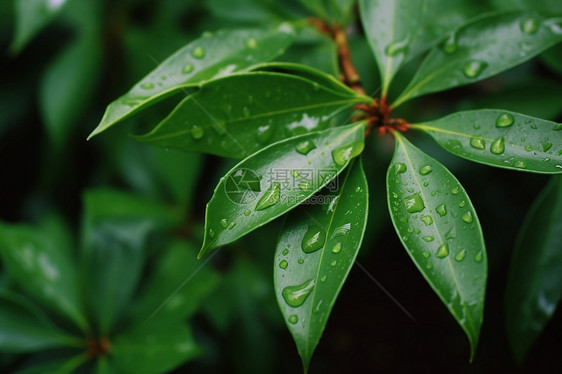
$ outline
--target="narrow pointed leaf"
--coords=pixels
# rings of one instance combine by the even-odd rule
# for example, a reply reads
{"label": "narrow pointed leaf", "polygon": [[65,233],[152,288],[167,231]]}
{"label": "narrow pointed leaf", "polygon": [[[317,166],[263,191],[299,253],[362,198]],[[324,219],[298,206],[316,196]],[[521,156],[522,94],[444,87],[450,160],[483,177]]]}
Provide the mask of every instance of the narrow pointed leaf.
{"label": "narrow pointed leaf", "polygon": [[2,293],[0,296],[0,351],[5,352],[16,353],[35,352],[39,350],[57,348],[68,346],[76,346],[76,339],[59,330],[41,311],[17,295]]}
{"label": "narrow pointed leaf", "polygon": [[68,0],[60,0],[56,1],[50,0],[15,0],[14,5],[16,18],[14,39],[10,48],[13,53],[17,53],[21,51],[30,40],[43,28],[57,16],[67,1]]}
{"label": "narrow pointed leaf", "polygon": [[562,178],[557,176],[552,178],[548,185],[539,196],[526,218],[518,238],[511,262],[506,292],[506,321],[507,333],[512,350],[517,360],[522,362],[527,352],[552,316],[562,296],[562,238],[560,234],[562,230]]}
{"label": "narrow pointed leaf", "polygon": [[480,224],[468,195],[456,178],[441,164],[415,147],[399,133],[394,133],[397,141],[393,159],[387,173],[387,189],[389,210],[396,231],[403,245],[419,270],[464,330],[470,343],[472,360],[476,349],[483,317],[484,298],[487,274],[487,258]]}
{"label": "narrow pointed leaf", "polygon": [[221,30],[214,34],[205,34],[200,38],[185,46],[156,67],[153,71],[141,80],[127,93],[109,105],[100,123],[90,136],[98,134],[121,120],[146,107],[175,93],[181,93],[188,87],[193,87],[202,82],[243,70],[254,64],[270,60],[281,54],[293,42],[295,35],[293,27],[288,23],[283,23],[279,27],[266,30],[261,29],[228,31]]}
{"label": "narrow pointed leaf", "polygon": [[549,18],[538,13],[528,12],[513,12],[487,15],[452,32],[442,44],[431,51],[408,86],[392,106],[396,107],[407,100],[429,93],[441,91],[483,80],[523,63],[549,48],[562,40],[562,18]]}
{"label": "narrow pointed leaf", "polygon": [[170,371],[184,362],[200,355],[201,350],[197,345],[190,330],[187,326],[176,321],[170,323],[156,318],[148,323],[140,325],[134,329],[117,336],[112,340],[111,351],[114,365],[120,372],[146,374],[157,374]]}
{"label": "narrow pointed leaf", "polygon": [[267,145],[304,132],[324,128],[335,115],[357,103],[371,101],[368,97],[360,95],[339,83],[336,87],[331,80],[328,86],[292,75],[263,72],[255,72],[222,78],[202,85],[200,91],[184,99],[169,116],[165,119],[150,133],[136,138],[139,140],[165,147],[171,147],[189,151],[205,152],[225,157],[244,158]]}
{"label": "narrow pointed leaf", "polygon": [[10,225],[1,223],[0,228],[0,253],[4,268],[7,272],[25,292],[47,307],[65,318],[69,318],[85,331],[87,327],[84,310],[79,292],[78,277],[75,266],[71,261],[71,253],[54,235],[41,231],[34,227],[22,225]]}
{"label": "narrow pointed leaf", "polygon": [[315,195],[318,199],[317,205],[306,204],[292,211],[287,217],[285,226],[278,241],[274,263],[274,278],[277,300],[288,327],[294,339],[306,370],[309,365],[311,358],[324,330],[332,308],[359,251],[366,226],[368,206],[368,186],[361,162],[357,161],[338,176],[338,189]]}
{"label": "narrow pointed leaf", "polygon": [[414,57],[428,49],[444,37],[446,33],[476,14],[480,9],[471,2],[461,1],[451,2],[447,0],[387,0],[383,1],[359,0],[361,20],[371,48],[376,58],[383,84],[383,95],[386,95],[390,82],[400,67]]}
{"label": "narrow pointed leaf", "polygon": [[346,167],[350,160],[363,151],[365,123],[359,123],[311,133],[288,139],[273,144],[245,159],[228,172],[215,189],[213,197],[207,205],[206,213],[204,242],[199,257],[208,251],[231,242],[262,226],[299,205],[331,181]]}
{"label": "narrow pointed leaf", "polygon": [[539,119],[509,111],[484,109],[455,113],[440,119],[412,126],[413,129],[422,130],[434,138],[441,147],[454,154],[472,161],[496,167],[537,173],[552,174],[562,173],[562,125],[549,121]]}

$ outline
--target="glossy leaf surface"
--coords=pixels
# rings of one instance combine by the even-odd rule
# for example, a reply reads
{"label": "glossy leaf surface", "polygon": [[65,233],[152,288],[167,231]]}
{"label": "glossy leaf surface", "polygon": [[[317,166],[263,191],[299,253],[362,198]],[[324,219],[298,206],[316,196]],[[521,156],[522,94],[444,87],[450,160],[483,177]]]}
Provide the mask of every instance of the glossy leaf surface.
{"label": "glossy leaf surface", "polygon": [[180,220],[180,215],[166,207],[132,195],[110,190],[100,189],[87,192],[84,197],[83,242],[82,260],[83,272],[88,289],[88,303],[101,334],[108,334],[117,317],[128,304],[140,278],[145,259],[145,249],[150,234],[157,230],[174,227]]}
{"label": "glossy leaf surface", "polygon": [[71,253],[55,235],[51,235],[47,232],[43,232],[34,227],[29,226],[0,224],[0,252],[4,269],[17,283],[25,292],[47,307],[65,318],[69,318],[83,330],[87,330],[87,324],[84,314],[82,302],[79,294],[78,275],[75,267],[71,260]]}
{"label": "glossy leaf surface", "polygon": [[195,342],[190,329],[185,325],[177,322],[171,323],[156,319],[139,326],[116,337],[111,346],[114,363],[119,372],[146,374],[157,374],[169,371],[182,363],[199,355],[201,351]]}
{"label": "glossy leaf surface", "polygon": [[387,173],[387,191],[388,205],[393,224],[400,239],[414,263],[466,333],[470,343],[472,359],[478,342],[480,329],[482,323],[487,271],[487,258],[480,224],[468,195],[456,178],[441,164],[415,147],[400,134],[395,133],[397,143],[392,161]]}
{"label": "glossy leaf surface", "polygon": [[44,27],[55,18],[58,13],[62,10],[67,0],[14,0],[14,4],[16,20],[15,27],[16,25],[14,39],[10,48],[14,53],[18,52]]}
{"label": "glossy leaf surface", "polygon": [[553,314],[562,296],[562,238],[560,234],[562,230],[562,178],[557,176],[552,178],[550,182],[539,196],[526,218],[518,238],[515,250],[512,257],[506,292],[506,324],[509,341],[514,355],[519,362],[523,361],[525,355]]}
{"label": "glossy leaf surface", "polygon": [[221,180],[215,189],[213,197],[207,205],[206,213],[204,242],[199,256],[210,250],[232,242],[294,208],[325,186],[345,168],[351,159],[363,152],[365,123],[359,123],[303,135],[272,144],[239,163]]}
{"label": "glossy leaf surface", "polygon": [[74,339],[58,329],[47,318],[42,311],[30,304],[20,297],[12,294],[2,293],[0,296],[0,349],[4,352],[16,353],[33,352],[45,349],[58,348],[66,346],[75,346],[78,339]]}
{"label": "glossy leaf surface", "polygon": [[492,166],[530,172],[552,174],[562,173],[562,125],[553,122],[535,118],[509,111],[485,109],[455,113],[440,119],[412,126],[412,128],[424,131],[434,138],[440,146],[452,153],[469,160]]}
{"label": "glossy leaf surface", "polygon": [[266,30],[257,29],[253,30],[219,31],[214,34],[206,33],[200,38],[185,46],[167,59],[140,81],[127,93],[109,105],[100,123],[90,136],[91,137],[105,130],[117,122],[145,107],[176,93],[184,92],[190,87],[194,87],[201,82],[209,80],[243,70],[254,64],[270,60],[281,54],[291,44],[295,36],[293,28],[289,23],[283,23],[279,27]]}
{"label": "glossy leaf surface", "polygon": [[325,190],[314,196],[318,202],[314,205],[306,204],[292,211],[288,216],[277,245],[274,263],[274,281],[277,300],[288,327],[292,334],[306,371],[313,353],[321,337],[333,306],[359,251],[366,226],[368,207],[368,185],[361,163],[357,160],[336,179],[339,189]]}
{"label": "glossy leaf surface", "polygon": [[325,21],[331,24],[337,24],[345,26],[345,25],[350,19],[353,12],[353,7],[355,3],[355,0],[339,0],[335,1],[331,0],[299,0],[302,4],[320,18]]}
{"label": "glossy leaf surface", "polygon": [[428,49],[444,37],[446,33],[478,13],[480,7],[472,2],[463,0],[452,2],[445,0],[387,0],[383,1],[359,0],[361,20],[370,45],[376,59],[383,84],[382,93],[386,95],[391,80],[403,64]]}
{"label": "glossy leaf surface", "polygon": [[394,108],[407,100],[429,93],[441,91],[483,80],[516,66],[528,60],[562,40],[562,21],[558,18],[548,18],[537,13],[521,12],[487,15],[452,32],[446,40],[439,46],[434,48],[425,59],[408,86],[394,103]]}
{"label": "glossy leaf surface", "polygon": [[165,119],[151,132],[136,139],[165,147],[171,147],[189,151],[205,152],[225,157],[244,158],[267,145],[280,140],[312,130],[323,129],[335,115],[357,103],[371,101],[368,97],[360,95],[342,85],[330,80],[329,86],[291,75],[261,72],[262,73],[240,74],[213,81],[201,86],[200,91],[184,99],[169,116]]}

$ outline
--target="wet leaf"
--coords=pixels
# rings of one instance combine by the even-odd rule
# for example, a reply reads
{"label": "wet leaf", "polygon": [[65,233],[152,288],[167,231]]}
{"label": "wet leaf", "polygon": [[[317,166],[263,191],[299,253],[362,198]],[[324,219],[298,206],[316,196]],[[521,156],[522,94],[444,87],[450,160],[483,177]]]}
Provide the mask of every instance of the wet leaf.
{"label": "wet leaf", "polygon": [[207,205],[204,242],[199,257],[206,252],[229,243],[264,225],[299,205],[331,181],[346,167],[350,160],[363,151],[365,123],[361,123],[309,133],[272,144],[242,161],[232,169],[219,183],[215,189],[213,197]]}
{"label": "wet leaf", "polygon": [[277,245],[274,263],[274,278],[277,300],[288,327],[295,341],[306,371],[313,353],[321,337],[333,306],[359,251],[366,226],[368,206],[368,188],[366,178],[360,161],[356,161],[339,176],[337,189],[325,190],[310,199],[311,204],[304,204],[289,214]]}
{"label": "wet leaf", "polygon": [[466,192],[456,178],[441,164],[415,147],[399,133],[395,133],[396,141],[395,153],[387,173],[387,194],[389,211],[398,236],[418,269],[466,333],[471,347],[471,360],[474,355],[477,345],[482,322],[487,272],[487,258],[481,229],[477,215]]}
{"label": "wet leaf", "polygon": [[355,0],[340,0],[336,1],[328,0],[299,0],[303,6],[307,8],[318,17],[330,24],[336,24],[345,26],[350,20],[353,13],[353,7],[355,3]]}
{"label": "wet leaf", "polygon": [[109,105],[100,123],[89,137],[99,134],[121,120],[146,107],[175,93],[184,93],[189,89],[195,87],[202,82],[244,70],[255,64],[273,59],[280,54],[291,44],[295,36],[293,28],[289,23],[283,23],[279,27],[266,30],[257,29],[251,30],[219,31],[215,34],[205,34],[200,38],[185,46],[167,59],[140,81],[127,93]]}
{"label": "wet leaf", "polygon": [[554,174],[562,173],[562,125],[553,122],[535,118],[509,111],[485,109],[455,113],[440,119],[423,123],[418,125],[412,125],[412,129],[422,130],[432,136],[440,146],[452,153],[472,161],[496,167],[537,173]]}
{"label": "wet leaf", "polygon": [[186,98],[151,132],[135,139],[161,146],[208,153],[226,157],[243,158],[274,142],[312,130],[322,129],[328,125],[329,120],[342,111],[357,103],[372,101],[368,97],[358,94],[332,79],[323,73],[309,69],[308,74],[323,77],[317,82],[292,75],[263,72],[240,74],[216,80],[202,85],[200,91]]}
{"label": "wet leaf", "polygon": [[511,261],[506,291],[506,321],[507,333],[512,350],[517,360],[522,362],[527,352],[552,316],[562,296],[562,239],[560,235],[562,231],[562,177],[555,176],[549,183],[539,196],[527,216],[518,237],[516,246]]}
{"label": "wet leaf", "polygon": [[462,26],[457,30],[451,33],[445,41],[431,51],[408,86],[392,105],[396,107],[410,99],[433,92],[437,92],[483,80],[523,63],[549,48],[562,40],[562,20],[558,18],[548,18],[538,13],[530,12],[514,12],[510,13],[488,14],[471,23]]}

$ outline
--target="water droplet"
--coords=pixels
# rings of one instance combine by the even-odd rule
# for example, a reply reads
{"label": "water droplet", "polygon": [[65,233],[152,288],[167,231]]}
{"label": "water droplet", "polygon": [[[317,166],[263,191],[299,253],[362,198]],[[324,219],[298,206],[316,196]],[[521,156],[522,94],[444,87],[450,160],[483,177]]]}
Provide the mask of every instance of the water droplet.
{"label": "water droplet", "polygon": [[475,129],[480,129],[481,128],[479,124],[474,124],[473,127]]}
{"label": "water droplet", "polygon": [[194,70],[194,66],[193,65],[188,63],[189,64],[184,65],[183,70],[182,68],[182,73],[184,74],[188,74],[192,72]]}
{"label": "water droplet", "polygon": [[540,143],[541,145],[542,151],[545,152],[549,150],[552,146],[552,143],[546,142],[542,142]]}
{"label": "water droplet", "polygon": [[459,189],[458,187],[454,187],[451,192],[452,192],[453,195],[457,195],[459,193]]}
{"label": "water droplet", "polygon": [[537,128],[536,124],[532,124],[530,125],[531,129],[537,129],[538,127]]}
{"label": "water droplet", "polygon": [[531,17],[525,20],[520,23],[520,27],[521,31],[528,34],[532,34],[536,33],[539,27],[539,23],[537,19]]}
{"label": "water droplet", "polygon": [[502,136],[497,138],[491,143],[490,150],[491,153],[496,155],[500,155],[504,153],[505,149],[505,144],[504,137]]}
{"label": "water droplet", "polygon": [[282,269],[286,269],[288,266],[288,262],[286,260],[282,260],[279,264],[279,267]]}
{"label": "water droplet", "polygon": [[553,129],[554,131],[558,131],[562,130],[562,123],[559,123],[558,125],[557,123]]}
{"label": "water droplet", "polygon": [[243,116],[247,118],[250,117],[251,113],[249,108],[246,106],[244,106],[242,110],[242,112]]}
{"label": "water droplet", "polygon": [[446,234],[445,236],[446,240],[451,240],[456,238],[456,228],[454,227],[452,227]]}
{"label": "water droplet", "polygon": [[419,173],[422,175],[427,175],[432,172],[432,169],[430,165],[425,165],[420,168]]}
{"label": "water droplet", "polygon": [[336,266],[337,262],[338,261],[334,260],[329,264],[333,267]]}
{"label": "water droplet", "polygon": [[442,217],[446,215],[447,213],[447,209],[445,204],[440,204],[436,209],[437,213]]}
{"label": "water droplet", "polygon": [[509,113],[504,113],[497,117],[495,124],[496,127],[501,128],[508,127],[514,124],[514,116]]}
{"label": "water droplet", "polygon": [[393,166],[395,175],[397,175],[403,173],[407,171],[407,168],[405,164],[403,163],[395,163]]}
{"label": "water droplet", "polygon": [[298,170],[291,170],[290,172],[293,177],[295,178],[299,178],[300,176],[300,171]]}
{"label": "water droplet", "polygon": [[258,45],[257,41],[253,38],[248,38],[245,42],[246,47],[250,49],[255,49],[259,46]]}
{"label": "water droplet", "polygon": [[475,60],[469,62],[464,65],[463,70],[464,75],[469,78],[477,78],[488,65],[487,63],[482,61]]}
{"label": "water droplet", "polygon": [[466,254],[466,250],[464,249],[455,254],[454,259],[459,262],[463,260],[465,258]]}
{"label": "water droplet", "polygon": [[412,213],[421,212],[425,207],[422,199],[419,194],[416,194],[405,198],[404,201],[406,206],[406,210],[410,213]]}
{"label": "water droplet", "polygon": [[284,250],[283,248],[282,254],[286,256],[287,254],[288,256],[289,251],[286,247]]}
{"label": "water droplet", "polygon": [[529,152],[533,150],[534,149],[530,146],[526,146],[524,147],[525,151]]}
{"label": "water droplet", "polygon": [[257,132],[256,137],[258,142],[263,144],[269,141],[273,134],[275,129],[274,127],[269,125],[264,125],[266,126],[259,126]]}
{"label": "water droplet", "polygon": [[314,287],[314,279],[311,279],[299,285],[285,287],[282,291],[282,296],[285,301],[289,306],[294,307],[298,307],[302,305]]}
{"label": "water droplet", "polygon": [[394,57],[398,55],[399,54],[406,54],[408,50],[410,41],[410,36],[408,35],[407,37],[400,41],[393,42],[389,44],[385,47],[385,54],[390,57]]}
{"label": "water droplet", "polygon": [[298,321],[298,316],[296,315],[290,315],[288,319],[289,323],[294,324],[296,324]]}
{"label": "water droplet", "polygon": [[208,232],[209,235],[212,239],[215,235],[215,233],[213,229],[209,229]]}
{"label": "water droplet", "polygon": [[470,211],[466,211],[461,217],[464,222],[468,223],[472,223],[473,221],[473,217],[471,212]]}
{"label": "water droplet", "polygon": [[335,163],[340,166],[344,166],[350,159],[357,156],[363,151],[364,145],[363,141],[356,141],[356,142],[338,147],[332,150],[332,157]]}
{"label": "water droplet", "polygon": [[443,45],[443,49],[445,53],[450,54],[454,53],[457,49],[457,45],[456,34],[455,32],[451,32],[448,37],[445,41]]}
{"label": "water droplet", "polygon": [[474,148],[479,149],[485,149],[485,140],[481,137],[472,137],[470,141],[470,145]]}
{"label": "water droplet", "polygon": [[304,155],[306,155],[312,150],[316,148],[315,144],[311,141],[303,141],[296,146],[296,151]]}
{"label": "water droplet", "polygon": [[445,244],[440,245],[436,253],[436,257],[440,258],[444,258],[448,256],[449,252],[447,244],[443,243]]}
{"label": "water droplet", "polygon": [[523,161],[518,160],[518,161],[515,162],[515,166],[519,168],[526,168],[527,164]]}
{"label": "water droplet", "polygon": [[228,221],[225,219],[221,219],[220,223],[221,227],[222,227],[226,229],[228,226]]}
{"label": "water droplet", "polygon": [[327,276],[325,274],[321,279],[320,278],[321,282],[325,282],[327,280]]}
{"label": "water droplet", "polygon": [[476,253],[475,257],[475,261],[481,263],[483,259],[483,255],[482,251],[480,251]]}
{"label": "water droplet", "polygon": [[312,186],[310,181],[304,180],[302,181],[300,181],[298,187],[299,185],[299,189],[301,189],[303,191],[310,191]]}
{"label": "water droplet", "polygon": [[236,225],[237,224],[236,221],[233,221],[233,223],[232,221],[228,227],[229,230],[233,229]]}
{"label": "water droplet", "polygon": [[433,222],[433,220],[431,216],[427,215],[420,217],[421,221],[425,223],[426,226],[428,226],[432,224]]}
{"label": "water droplet", "polygon": [[342,225],[335,229],[333,235],[332,233],[332,238],[333,238],[341,236],[346,236],[349,232],[351,228],[351,223],[347,223],[343,225]]}
{"label": "water droplet", "polygon": [[304,236],[302,240],[301,245],[303,252],[307,253],[311,253],[316,251],[320,249],[324,246],[326,239],[326,233],[318,226],[313,224],[309,225],[308,229]]}
{"label": "water droplet", "polygon": [[296,262],[298,262],[298,264],[303,264],[304,263],[304,259],[300,258],[302,259],[300,259]]}
{"label": "water droplet", "polygon": [[244,215],[247,216],[249,216],[251,214],[251,210],[247,209],[244,211]]}
{"label": "water droplet", "polygon": [[197,47],[191,51],[191,55],[195,58],[200,59],[204,57],[205,55],[205,49],[202,47]]}
{"label": "water droplet", "polygon": [[279,182],[273,182],[265,192],[256,205],[255,209],[259,211],[267,208],[275,204],[279,201],[280,197],[280,187],[281,187]]}
{"label": "water droplet", "polygon": [[203,128],[196,125],[191,128],[191,136],[195,139],[201,139],[204,135],[204,130]]}
{"label": "water droplet", "polygon": [[342,247],[340,242],[336,243],[332,249],[332,252],[336,254],[340,252],[341,251],[341,247]]}
{"label": "water droplet", "polygon": [[424,187],[428,187],[429,185],[429,181],[428,183],[427,181],[423,183]]}
{"label": "water droplet", "polygon": [[426,251],[423,251],[422,253],[423,257],[428,258],[430,257],[430,252]]}
{"label": "water droplet", "polygon": [[434,237],[432,236],[423,236],[422,239],[427,242],[430,242],[434,240]]}
{"label": "water droplet", "polygon": [[154,84],[152,83],[144,83],[140,85],[141,88],[146,89],[150,89],[154,88]]}
{"label": "water droplet", "polygon": [[467,203],[463,200],[459,203],[459,207],[461,207],[461,208],[465,206],[466,204]]}
{"label": "water droplet", "polygon": [[430,262],[429,261],[426,265],[426,269],[429,270],[431,270],[433,268],[433,264]]}

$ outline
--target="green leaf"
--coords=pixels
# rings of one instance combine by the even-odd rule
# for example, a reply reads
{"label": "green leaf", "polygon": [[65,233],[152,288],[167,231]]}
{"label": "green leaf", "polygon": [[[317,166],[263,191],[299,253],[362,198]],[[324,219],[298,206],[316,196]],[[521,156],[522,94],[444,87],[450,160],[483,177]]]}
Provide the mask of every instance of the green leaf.
{"label": "green leaf", "polygon": [[426,58],[410,83],[394,103],[392,107],[396,107],[408,100],[426,94],[445,90],[483,80],[523,63],[549,48],[562,40],[562,18],[548,18],[535,12],[516,12],[486,15],[473,22],[463,26],[451,33],[446,41],[432,50]]}
{"label": "green leaf", "polygon": [[168,250],[160,254],[157,260],[155,272],[151,275],[150,280],[145,289],[140,292],[140,299],[130,308],[135,320],[143,323],[148,318],[155,318],[180,321],[187,319],[197,311],[203,300],[218,284],[220,278],[213,270],[196,260],[197,250],[187,243],[177,241]]}
{"label": "green leaf", "polygon": [[281,54],[291,44],[295,37],[293,27],[288,23],[282,23],[279,27],[266,30],[257,29],[251,30],[219,31],[214,34],[206,33],[200,38],[185,46],[167,59],[140,81],[127,93],[109,105],[100,123],[94,131],[90,134],[89,138],[102,132],[116,123],[142,109],[173,94],[184,92],[191,87],[196,87],[199,83],[246,69],[251,65],[270,60]]}
{"label": "green leaf", "polygon": [[360,154],[363,150],[365,123],[360,123],[342,127],[338,127],[291,138],[271,145],[240,162],[221,180],[215,189],[213,197],[207,205],[205,224],[205,238],[199,257],[208,251],[230,243],[287,212],[302,203],[338,175],[347,165],[352,158]]}
{"label": "green leaf", "polygon": [[351,19],[353,14],[353,8],[355,4],[355,0],[299,0],[302,5],[307,8],[317,16],[330,24],[336,24],[344,27]]}
{"label": "green leaf", "polygon": [[466,192],[456,178],[441,164],[415,147],[399,133],[394,132],[397,143],[393,159],[387,173],[387,193],[389,211],[396,231],[408,253],[422,274],[466,333],[470,343],[472,361],[477,345],[482,322],[487,272],[487,258],[481,229],[477,215]]}
{"label": "green leaf", "polygon": [[100,333],[103,337],[108,333],[123,309],[127,307],[139,280],[145,259],[145,249],[150,234],[157,230],[169,229],[176,226],[180,220],[180,215],[166,207],[135,196],[110,190],[99,189],[86,192],[84,199],[82,269],[88,289],[88,299],[89,307],[96,320]]}
{"label": "green leaf", "polygon": [[556,72],[560,76],[562,76],[562,45],[560,44],[550,49],[541,55],[542,59],[546,64],[550,68]]}
{"label": "green leaf", "polygon": [[55,18],[68,0],[15,0],[14,3],[16,22],[16,26],[14,38],[10,47],[12,53],[19,53],[29,41],[44,27]]}
{"label": "green leaf", "polygon": [[371,48],[376,58],[382,82],[382,95],[386,96],[390,84],[395,74],[403,65],[414,57],[425,51],[438,42],[448,32],[480,12],[480,6],[476,5],[472,1],[422,0],[391,0],[383,1],[359,0],[361,20]]}
{"label": "green leaf", "polygon": [[30,226],[22,225],[11,225],[0,223],[0,253],[3,265],[7,272],[25,292],[47,307],[62,316],[71,320],[84,331],[88,330],[87,322],[85,318],[82,301],[79,293],[78,276],[75,266],[72,262],[70,252],[59,239],[58,233],[51,234]]}
{"label": "green leaf", "polygon": [[41,350],[56,348],[67,346],[75,347],[80,345],[80,340],[68,335],[59,329],[44,315],[42,311],[27,301],[23,298],[16,295],[3,292],[0,296],[0,351],[5,352],[16,353],[35,352]]}
{"label": "green leaf", "polygon": [[187,97],[151,132],[136,139],[153,144],[190,151],[204,152],[226,157],[243,158],[248,156],[269,144],[311,130],[321,129],[327,126],[329,120],[342,111],[360,102],[371,102],[370,98],[358,94],[320,72],[314,73],[324,78],[319,83],[295,76],[283,74],[263,72],[256,72],[227,77],[203,84],[200,91]]}
{"label": "green leaf", "polygon": [[527,216],[518,237],[516,246],[511,261],[506,292],[506,326],[510,345],[517,360],[522,362],[527,352],[553,314],[562,296],[562,239],[560,235],[562,231],[562,178],[557,176],[552,178],[548,185],[540,194]]}
{"label": "green leaf", "polygon": [[306,372],[313,353],[321,337],[332,308],[359,251],[366,226],[368,206],[368,186],[361,162],[355,162],[338,177],[338,190],[331,190],[315,196],[318,201],[315,205],[304,205],[294,210],[288,215],[277,245],[274,263],[274,282],[278,304],[295,341]]}
{"label": "green leaf", "polygon": [[157,374],[169,371],[186,361],[197,357],[201,352],[200,348],[196,345],[190,329],[185,325],[175,321],[168,323],[161,320],[152,320],[118,336],[112,342],[111,350],[113,357],[113,364],[123,373],[148,374]]}
{"label": "green leaf", "polygon": [[422,130],[432,136],[441,147],[454,154],[472,161],[496,167],[537,173],[552,174],[562,173],[562,125],[509,111],[484,109],[471,111],[458,112],[437,120],[411,126],[412,129]]}

